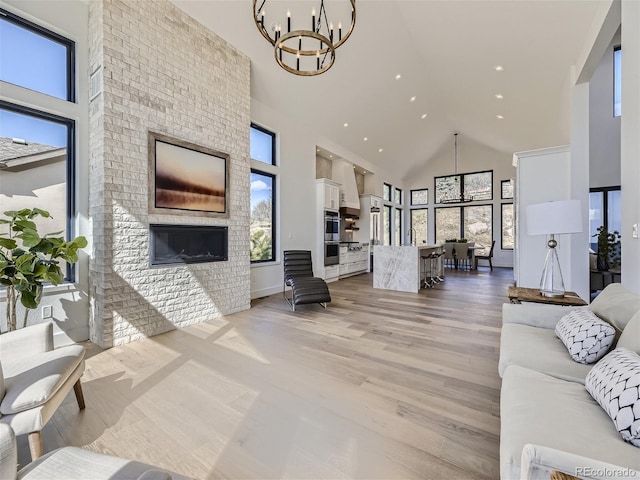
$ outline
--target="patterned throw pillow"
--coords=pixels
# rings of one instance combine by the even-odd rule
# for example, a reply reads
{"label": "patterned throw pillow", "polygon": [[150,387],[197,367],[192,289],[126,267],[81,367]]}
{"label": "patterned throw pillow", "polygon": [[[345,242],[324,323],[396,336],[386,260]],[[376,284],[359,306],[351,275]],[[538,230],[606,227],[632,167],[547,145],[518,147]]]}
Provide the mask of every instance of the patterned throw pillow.
{"label": "patterned throw pillow", "polygon": [[595,362],[605,355],[613,343],[615,336],[615,329],[609,324],[600,319],[593,313],[585,308],[578,310],[573,310],[563,317],[560,320],[556,325],[555,332],[556,336],[562,341],[575,361],[584,364],[590,364]]}
{"label": "patterned throw pillow", "polygon": [[611,418],[623,439],[637,447],[640,447],[640,355],[625,348],[616,348],[593,367],[588,374],[585,380],[585,388]]}

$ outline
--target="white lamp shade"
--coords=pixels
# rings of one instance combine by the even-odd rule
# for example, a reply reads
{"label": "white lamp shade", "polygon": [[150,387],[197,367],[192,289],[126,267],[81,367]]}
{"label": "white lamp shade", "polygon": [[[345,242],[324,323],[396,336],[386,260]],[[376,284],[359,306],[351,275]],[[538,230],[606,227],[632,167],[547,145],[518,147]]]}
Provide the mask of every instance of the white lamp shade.
{"label": "white lamp shade", "polygon": [[582,212],[580,200],[561,200],[529,205],[526,210],[527,216],[527,235],[564,234],[583,232],[582,221]]}

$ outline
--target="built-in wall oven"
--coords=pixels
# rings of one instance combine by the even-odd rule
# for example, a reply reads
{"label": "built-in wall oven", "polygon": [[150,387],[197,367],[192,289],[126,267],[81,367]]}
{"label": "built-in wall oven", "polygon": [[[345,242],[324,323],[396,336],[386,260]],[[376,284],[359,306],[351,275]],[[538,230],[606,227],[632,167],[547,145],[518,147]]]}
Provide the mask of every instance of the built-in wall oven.
{"label": "built-in wall oven", "polygon": [[339,246],[340,246],[339,242],[325,241],[324,246],[324,265],[326,266],[335,265],[339,264]]}
{"label": "built-in wall oven", "polygon": [[339,242],[340,238],[340,224],[339,215],[337,212],[325,211],[324,230],[324,242]]}

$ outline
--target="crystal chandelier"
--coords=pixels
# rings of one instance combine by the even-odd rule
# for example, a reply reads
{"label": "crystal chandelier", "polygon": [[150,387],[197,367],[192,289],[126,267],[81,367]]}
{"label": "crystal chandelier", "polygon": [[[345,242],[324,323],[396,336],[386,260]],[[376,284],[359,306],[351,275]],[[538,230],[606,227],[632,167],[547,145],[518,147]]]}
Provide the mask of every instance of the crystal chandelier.
{"label": "crystal chandelier", "polygon": [[[355,0],[342,0],[338,2],[331,2],[332,13],[338,10],[338,4],[342,3],[341,10],[336,16],[330,19],[328,15],[324,0],[320,0],[318,8],[312,7],[307,20],[301,19],[306,14],[300,11],[296,12],[295,21],[291,9],[279,12],[281,2],[273,1],[269,2],[269,15],[266,8],[267,0],[253,0],[254,21],[258,29],[265,39],[274,46],[274,53],[276,61],[282,68],[291,73],[303,76],[312,76],[321,74],[329,70],[335,61],[335,52],[349,37],[354,29],[356,16]],[[300,8],[308,9],[310,2],[296,2]],[[310,22],[312,29],[301,29],[299,24]],[[343,23],[341,18],[349,19],[349,27],[345,28]],[[291,30],[294,23],[297,29]],[[283,19],[282,24],[279,19]],[[337,24],[332,23],[337,20]]]}
{"label": "crystal chandelier", "polygon": [[[457,178],[459,183],[458,188],[458,194],[449,194],[443,197],[440,203],[467,203],[473,201],[473,195],[465,195],[464,190],[460,177]],[[454,176],[458,176],[458,148],[457,139],[458,133],[454,133]]]}

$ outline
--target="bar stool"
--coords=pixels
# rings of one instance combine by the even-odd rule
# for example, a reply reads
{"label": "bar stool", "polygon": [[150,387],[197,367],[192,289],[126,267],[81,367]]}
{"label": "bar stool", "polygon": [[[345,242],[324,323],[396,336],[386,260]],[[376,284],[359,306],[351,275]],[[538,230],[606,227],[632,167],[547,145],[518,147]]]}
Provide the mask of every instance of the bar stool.
{"label": "bar stool", "polygon": [[423,284],[424,288],[431,288],[435,285],[444,281],[443,277],[437,274],[437,264],[438,260],[445,252],[433,252],[429,254],[421,256],[423,263],[424,275]]}

